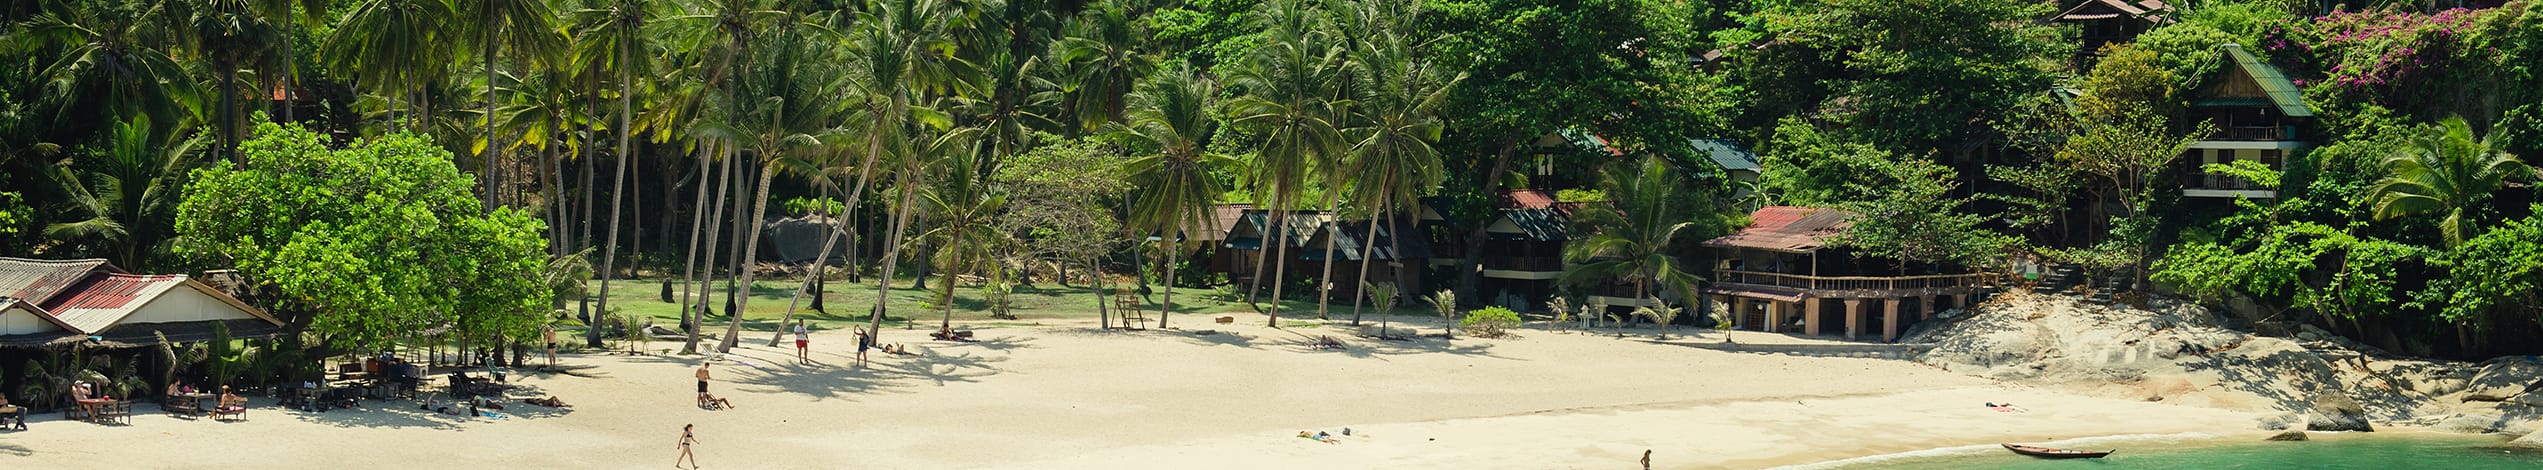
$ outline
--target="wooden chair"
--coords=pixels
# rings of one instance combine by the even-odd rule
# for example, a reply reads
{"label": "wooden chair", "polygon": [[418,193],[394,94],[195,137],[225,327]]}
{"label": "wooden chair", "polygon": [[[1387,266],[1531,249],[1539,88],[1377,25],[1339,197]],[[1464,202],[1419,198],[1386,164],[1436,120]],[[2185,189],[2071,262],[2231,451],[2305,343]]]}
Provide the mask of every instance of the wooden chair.
{"label": "wooden chair", "polygon": [[1114,306],[1119,311],[1123,324],[1122,328],[1132,330],[1139,330],[1144,329],[1144,323],[1148,320],[1144,319],[1144,301],[1135,294],[1121,293],[1115,295]]}
{"label": "wooden chair", "polygon": [[210,411],[213,418],[217,420],[239,419],[243,420],[247,402],[245,398],[232,395],[221,397],[217,406]]}
{"label": "wooden chair", "polygon": [[104,423],[117,423],[130,425],[130,413],[131,400],[116,400],[105,404],[102,408],[102,415],[99,422]]}

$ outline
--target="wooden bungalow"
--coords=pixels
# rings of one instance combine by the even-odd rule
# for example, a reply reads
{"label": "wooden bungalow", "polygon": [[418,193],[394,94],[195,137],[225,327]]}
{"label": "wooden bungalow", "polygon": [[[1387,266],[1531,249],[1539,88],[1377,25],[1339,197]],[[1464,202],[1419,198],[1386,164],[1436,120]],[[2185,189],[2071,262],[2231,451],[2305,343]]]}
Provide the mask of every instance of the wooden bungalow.
{"label": "wooden bungalow", "polygon": [[170,341],[198,341],[211,338],[215,323],[227,327],[235,338],[269,336],[280,331],[284,323],[214,287],[181,275],[139,275],[126,273],[101,259],[64,261],[0,258],[0,347],[33,348],[56,347],[82,341],[109,348],[155,346],[162,334]]}
{"label": "wooden bungalow", "polygon": [[[1286,255],[1261,273],[1269,279],[1276,274],[1271,269],[1286,270],[1277,278],[1289,282],[1324,280],[1324,261],[1334,259],[1331,294],[1336,299],[1346,300],[1358,296],[1361,282],[1395,282],[1403,293],[1422,292],[1424,268],[1432,254],[1423,221],[1415,217],[1399,217],[1389,223],[1378,223],[1375,238],[1369,238],[1372,220],[1339,220],[1321,211],[1290,211],[1276,224],[1269,210],[1243,209],[1223,237],[1214,266],[1223,266],[1228,280],[1237,285],[1251,285],[1262,250],[1286,242]],[[1373,258],[1375,262],[1366,279],[1360,278],[1359,261]],[[1329,240],[1333,248],[1330,254],[1324,250]]]}
{"label": "wooden bungalow", "polygon": [[1705,294],[1730,306],[1732,323],[1739,329],[1778,332],[1798,331],[1814,336],[1841,330],[1848,340],[1876,330],[1884,341],[1895,341],[1906,326],[1948,306],[1965,306],[1971,297],[1996,280],[1990,273],[1903,273],[1889,260],[1858,257],[1827,244],[1846,230],[1855,214],[1833,209],[1769,206],[1753,212],[1751,225],[1732,234],[1702,243],[1719,251],[1720,259]]}
{"label": "wooden bungalow", "polygon": [[2217,132],[2193,145],[2179,160],[2184,177],[2183,197],[2274,198],[2277,192],[2234,177],[2205,173],[2203,165],[2253,160],[2282,171],[2288,158],[2308,147],[2300,133],[2314,115],[2304,102],[2301,89],[2276,68],[2244,51],[2238,44],[2226,44],[2221,47],[2221,66],[2192,91],[2188,104],[2189,119],[2212,124]]}
{"label": "wooden bungalow", "polygon": [[[2161,0],[2077,0],[2066,8],[2047,20],[2052,23],[2076,26],[2080,47],[2077,51],[2078,59],[2090,59],[2106,44],[2132,42],[2136,37],[2154,28],[2170,22],[2169,14],[2173,8]],[[2089,60],[2078,60],[2080,65]]]}

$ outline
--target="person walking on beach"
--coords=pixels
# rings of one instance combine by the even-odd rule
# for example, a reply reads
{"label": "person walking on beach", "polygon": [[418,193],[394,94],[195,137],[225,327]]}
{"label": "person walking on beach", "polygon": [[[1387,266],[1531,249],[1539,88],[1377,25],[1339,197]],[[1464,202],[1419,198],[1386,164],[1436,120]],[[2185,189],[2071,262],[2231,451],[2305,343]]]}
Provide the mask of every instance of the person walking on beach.
{"label": "person walking on beach", "polygon": [[1644,453],[1640,462],[1642,465],[1644,470],[1651,470],[1651,460],[1652,450],[1646,449],[1645,453]]}
{"label": "person walking on beach", "polygon": [[688,463],[688,469],[694,469],[698,468],[697,464],[692,451],[692,445],[697,442],[693,433],[694,424],[684,425],[683,433],[677,445],[679,455],[675,462],[675,468],[681,468],[680,462],[684,461]]}
{"label": "person walking on beach", "polygon": [[799,319],[793,330],[795,337],[795,344],[798,351],[798,361],[802,364],[807,364],[811,362],[808,357],[808,332],[804,321]]}

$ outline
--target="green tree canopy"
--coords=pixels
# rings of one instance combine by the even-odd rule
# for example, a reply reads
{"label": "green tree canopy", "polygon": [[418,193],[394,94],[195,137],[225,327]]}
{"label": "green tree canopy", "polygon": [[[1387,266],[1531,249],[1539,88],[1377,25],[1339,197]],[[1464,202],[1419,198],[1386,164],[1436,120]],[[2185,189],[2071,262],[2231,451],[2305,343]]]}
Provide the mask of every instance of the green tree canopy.
{"label": "green tree canopy", "polygon": [[451,164],[452,155],[423,136],[400,133],[338,149],[327,148],[324,136],[304,129],[267,123],[258,127],[255,138],[242,144],[243,167],[197,170],[177,211],[177,227],[186,237],[180,252],[235,267],[247,276],[262,302],[291,325],[330,343],[378,346],[401,335],[443,326],[480,339],[530,334],[554,295],[541,281],[545,244],[542,221],[507,208],[485,213],[470,191],[473,181]]}

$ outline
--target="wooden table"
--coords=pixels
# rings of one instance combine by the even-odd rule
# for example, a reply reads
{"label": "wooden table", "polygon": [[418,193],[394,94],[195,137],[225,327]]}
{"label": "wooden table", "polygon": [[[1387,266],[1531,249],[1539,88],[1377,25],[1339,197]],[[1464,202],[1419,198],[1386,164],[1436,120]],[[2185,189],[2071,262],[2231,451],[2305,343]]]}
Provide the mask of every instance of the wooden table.
{"label": "wooden table", "polygon": [[201,414],[206,410],[199,404],[205,399],[217,396],[209,393],[194,392],[196,393],[183,393],[169,396],[169,411],[191,414]]}

